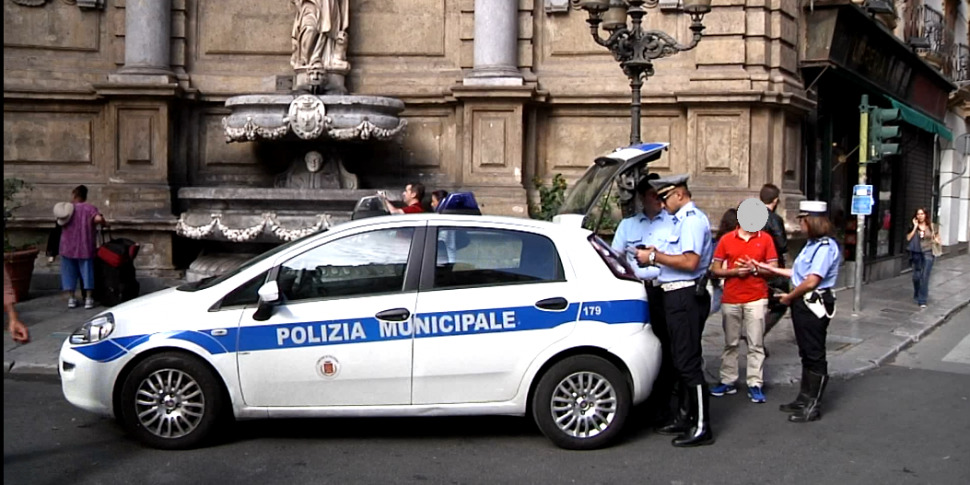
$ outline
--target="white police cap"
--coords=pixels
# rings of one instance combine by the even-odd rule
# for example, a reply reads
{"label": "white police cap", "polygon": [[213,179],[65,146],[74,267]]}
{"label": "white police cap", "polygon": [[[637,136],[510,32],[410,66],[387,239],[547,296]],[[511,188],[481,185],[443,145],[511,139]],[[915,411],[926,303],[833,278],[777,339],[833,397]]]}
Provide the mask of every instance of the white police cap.
{"label": "white police cap", "polygon": [[818,201],[804,200],[799,202],[799,213],[798,217],[814,216],[827,215],[827,203],[824,201]]}

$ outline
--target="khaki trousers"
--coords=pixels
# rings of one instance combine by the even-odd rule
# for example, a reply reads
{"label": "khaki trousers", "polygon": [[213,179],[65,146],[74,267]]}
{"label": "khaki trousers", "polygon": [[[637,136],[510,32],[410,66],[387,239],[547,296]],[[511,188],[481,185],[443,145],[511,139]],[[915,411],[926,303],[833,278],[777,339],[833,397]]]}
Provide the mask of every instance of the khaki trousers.
{"label": "khaki trousers", "polygon": [[723,326],[725,343],[720,370],[720,383],[733,384],[739,379],[738,360],[738,349],[742,326],[745,332],[747,343],[747,370],[746,375],[748,387],[761,387],[763,383],[763,366],[765,357],[763,344],[766,309],[768,300],[763,299],[752,302],[741,304],[732,304],[722,303]]}

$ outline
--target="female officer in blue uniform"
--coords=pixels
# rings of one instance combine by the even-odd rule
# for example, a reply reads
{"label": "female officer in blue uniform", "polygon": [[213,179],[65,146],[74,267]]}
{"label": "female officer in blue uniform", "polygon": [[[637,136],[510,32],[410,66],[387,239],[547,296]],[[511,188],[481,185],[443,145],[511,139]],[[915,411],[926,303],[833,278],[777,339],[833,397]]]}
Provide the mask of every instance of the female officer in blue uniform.
{"label": "female officer in blue uniform", "polygon": [[789,422],[807,422],[819,419],[822,397],[828,380],[825,344],[828,324],[835,311],[835,298],[831,289],[836,283],[841,257],[839,246],[831,236],[832,225],[827,216],[827,204],[823,201],[801,201],[799,217],[802,231],[808,235],[809,241],[799,254],[791,269],[774,268],[762,263],[755,264],[761,269],[791,278],[793,289],[790,293],[780,295],[780,302],[791,307],[793,324],[802,364],[802,374],[800,392],[794,401],[780,406],[781,411],[790,413]]}

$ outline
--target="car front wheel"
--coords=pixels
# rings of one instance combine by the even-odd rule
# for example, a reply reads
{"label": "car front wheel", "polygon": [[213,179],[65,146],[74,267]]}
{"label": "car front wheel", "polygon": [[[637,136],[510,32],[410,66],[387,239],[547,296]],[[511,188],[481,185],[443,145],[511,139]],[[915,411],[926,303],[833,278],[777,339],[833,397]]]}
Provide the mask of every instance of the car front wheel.
{"label": "car front wheel", "polygon": [[120,409],[120,418],[127,431],[149,446],[164,449],[184,449],[196,446],[205,440],[216,423],[223,404],[223,399],[217,379],[206,365],[194,357],[178,353],[163,353],[148,357],[137,365],[127,377],[121,390]]}
{"label": "car front wheel", "polygon": [[579,450],[596,449],[607,445],[619,435],[626,420],[632,404],[629,387],[621,371],[608,361],[600,357],[589,355],[582,355],[567,358],[555,364],[542,377],[534,392],[532,404],[534,418],[541,431],[559,447]]}

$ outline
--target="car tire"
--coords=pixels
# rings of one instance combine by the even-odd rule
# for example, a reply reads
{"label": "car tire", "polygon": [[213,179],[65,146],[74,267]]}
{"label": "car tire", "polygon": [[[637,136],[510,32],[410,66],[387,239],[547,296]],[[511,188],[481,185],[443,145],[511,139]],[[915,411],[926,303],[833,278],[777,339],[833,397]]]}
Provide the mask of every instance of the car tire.
{"label": "car tire", "polygon": [[126,378],[121,389],[119,416],[124,428],[137,439],[152,447],[162,449],[186,449],[195,447],[204,442],[218,423],[224,407],[223,393],[218,380],[209,367],[197,358],[183,353],[167,352],[150,356],[135,366]]}
{"label": "car tire", "polygon": [[553,365],[541,378],[534,391],[532,402],[533,416],[539,428],[554,444],[564,449],[587,450],[607,446],[619,436],[632,406],[631,392],[623,373],[614,365],[601,357],[590,355],[580,355],[567,358]]}

